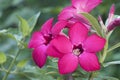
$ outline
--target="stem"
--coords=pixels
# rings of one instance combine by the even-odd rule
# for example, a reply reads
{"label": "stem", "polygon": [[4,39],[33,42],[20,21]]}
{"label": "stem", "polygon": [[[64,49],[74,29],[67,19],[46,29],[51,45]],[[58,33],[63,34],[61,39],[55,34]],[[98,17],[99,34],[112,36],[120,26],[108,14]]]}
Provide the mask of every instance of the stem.
{"label": "stem", "polygon": [[106,38],[105,36],[106,40],[106,43],[104,48],[102,57],[100,57],[100,63],[102,64],[104,62],[108,52],[108,45],[109,39],[113,31],[109,31],[111,32],[106,33]]}
{"label": "stem", "polygon": [[72,78],[72,73],[68,74],[67,75],[66,73],[65,78],[64,80],[74,80],[73,76]]}
{"label": "stem", "polygon": [[5,75],[2,80],[7,80],[7,78],[11,70],[15,63],[16,59],[17,58],[19,54],[21,49],[19,49],[15,57],[12,61]]}
{"label": "stem", "polygon": [[107,39],[105,46],[103,53],[103,55],[100,61],[102,63],[103,63],[107,55],[108,44],[108,40]]}
{"label": "stem", "polygon": [[107,52],[109,53],[110,52],[119,47],[120,47],[120,42],[116,44],[109,49],[108,50]]}
{"label": "stem", "polygon": [[94,72],[91,72],[89,76],[88,80],[93,80],[94,74]]}
{"label": "stem", "polygon": [[[22,47],[20,45],[19,48],[14,59],[12,61],[9,67],[8,68],[8,69],[5,75],[2,80],[7,80],[8,75],[10,74],[11,70],[15,63],[16,59],[20,53],[20,52],[22,49]],[[25,38],[22,38],[21,41],[25,41]]]}
{"label": "stem", "polygon": [[111,65],[120,64],[120,61],[111,61],[113,62],[108,62],[103,64],[104,67],[110,66]]}
{"label": "stem", "polygon": [[106,43],[104,48],[102,57],[100,59],[100,63],[103,63],[107,55],[108,51],[107,52],[108,48],[108,44],[109,38],[112,33],[113,32],[111,32],[107,34],[106,37]]}

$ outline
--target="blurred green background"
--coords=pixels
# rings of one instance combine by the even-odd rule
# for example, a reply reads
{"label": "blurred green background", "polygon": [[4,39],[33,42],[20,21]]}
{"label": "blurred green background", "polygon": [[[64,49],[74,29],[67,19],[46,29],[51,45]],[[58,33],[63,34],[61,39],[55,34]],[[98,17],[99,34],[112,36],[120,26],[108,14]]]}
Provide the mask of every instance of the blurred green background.
{"label": "blurred green background", "polygon": [[[48,19],[52,17],[54,17],[56,21],[57,20],[57,16],[59,13],[63,8],[64,7],[70,5],[70,0],[0,0],[0,30],[5,29],[9,29],[11,33],[18,33],[18,22],[19,22],[16,16],[19,15],[26,19],[26,20],[40,11],[41,13],[41,14],[36,25],[34,29],[34,31],[40,29],[40,26]],[[50,63],[48,58],[47,64],[48,64],[54,67],[55,68],[46,69],[50,66],[45,67],[42,69],[37,68],[33,62],[32,59],[31,54],[31,50],[27,49],[23,50],[17,60],[16,64],[17,64],[23,60],[23,62],[24,66],[19,68],[18,66],[17,71],[21,71],[22,72],[18,74],[14,73],[10,75],[8,80],[49,80],[62,80],[57,76],[61,76],[56,72],[54,75],[54,72],[51,75],[50,73],[46,74],[48,72],[52,71],[57,71],[56,66],[58,65],[55,63]],[[7,36],[0,35],[0,52],[3,52],[9,57],[6,59],[10,61],[7,61],[4,65],[0,65],[6,68],[7,68],[11,60],[11,56],[15,57],[14,56],[14,54],[17,49],[17,47],[16,49],[17,43],[13,40],[12,39],[5,37]],[[93,10],[90,14],[94,15],[97,19],[98,15],[101,15],[104,21],[105,21],[108,15],[109,10],[112,4],[114,3],[116,8],[115,14],[120,15],[120,0],[103,0],[103,3]],[[100,76],[109,76],[114,77],[120,79],[120,65],[112,65],[114,66],[110,66],[101,70]],[[110,39],[110,45],[109,47],[119,42],[120,42],[120,27],[119,27],[115,29]],[[109,53],[107,58],[105,62],[109,61],[118,60],[120,61],[120,48],[119,48],[110,53]],[[5,72],[0,71],[0,80],[3,77],[4,73]],[[12,69],[14,70],[16,67],[16,66]],[[26,42],[28,42],[29,38],[28,39]],[[54,59],[53,61],[55,61]],[[77,80],[77,78],[75,79]],[[84,78],[83,80],[85,80]],[[106,78],[105,80],[107,80]],[[23,72],[25,73],[22,73]]]}

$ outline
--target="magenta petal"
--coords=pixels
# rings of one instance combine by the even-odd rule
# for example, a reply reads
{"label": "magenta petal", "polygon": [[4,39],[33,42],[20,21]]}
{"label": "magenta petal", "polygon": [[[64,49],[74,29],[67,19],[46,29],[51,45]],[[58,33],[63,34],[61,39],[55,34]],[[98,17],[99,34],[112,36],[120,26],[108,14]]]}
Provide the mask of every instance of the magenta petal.
{"label": "magenta petal", "polygon": [[76,70],[76,69],[78,66],[78,57],[73,54],[69,53],[71,54],[67,54],[60,59],[59,58],[58,66],[60,74],[66,74],[71,73]]}
{"label": "magenta petal", "polygon": [[72,0],[72,6],[74,6],[77,10],[87,12],[89,12],[97,6],[103,1],[101,0]]}
{"label": "magenta petal", "polygon": [[96,53],[92,54],[94,53],[82,52],[84,53],[80,54],[79,59],[80,66],[86,71],[90,72],[91,71],[95,71],[100,69],[100,64],[96,55],[94,54]]}
{"label": "magenta petal", "polygon": [[42,26],[41,28],[41,32],[43,35],[47,35],[51,33],[52,24],[53,20],[53,18],[51,18],[45,22]]}
{"label": "magenta petal", "polygon": [[112,5],[109,12],[109,17],[110,15],[115,13],[115,4],[112,4]]}
{"label": "magenta petal", "polygon": [[60,35],[56,37],[51,41],[51,43],[59,52],[64,53],[68,53],[72,52],[72,48],[73,46],[67,37],[63,35]]}
{"label": "magenta petal", "polygon": [[66,27],[67,23],[67,21],[58,21],[53,27],[51,31],[52,31],[53,36],[58,35],[61,31],[62,29]]}
{"label": "magenta petal", "polygon": [[32,54],[33,59],[37,66],[41,67],[39,68],[43,67],[46,61],[47,56],[46,53],[47,46],[43,45],[40,46],[34,49],[34,50]]}
{"label": "magenta petal", "polygon": [[74,16],[73,14],[75,11],[75,9],[73,7],[69,6],[65,8],[64,8],[58,16],[58,20],[67,20]]}
{"label": "magenta petal", "polygon": [[81,23],[76,23],[71,27],[70,27],[69,31],[69,35],[70,39],[74,45],[76,45],[80,44],[84,41],[88,34],[88,30],[85,25],[84,25]]}
{"label": "magenta petal", "polygon": [[[118,19],[114,17],[115,9],[115,5],[113,3],[110,9],[109,14],[107,20],[106,25],[108,29],[108,31],[111,31],[113,29],[113,25],[115,27],[116,26],[115,23],[118,23],[118,21],[114,20],[116,19]],[[117,26],[119,26],[118,24]],[[120,20],[119,22],[120,23]],[[108,28],[109,27],[111,28]]]}
{"label": "magenta petal", "polygon": [[34,48],[40,46],[40,45],[45,43],[46,42],[43,36],[40,32],[34,32],[32,36],[28,45],[29,48]]}
{"label": "magenta petal", "polygon": [[85,4],[84,10],[87,12],[90,12],[92,10],[102,2],[102,0],[84,0],[88,2],[86,3]]}
{"label": "magenta petal", "polygon": [[84,9],[85,5],[85,4],[87,0],[81,0],[83,1],[79,0],[71,0],[72,6],[76,8],[77,10],[81,10],[82,12],[82,6]]}
{"label": "magenta petal", "polygon": [[83,48],[88,52],[95,52],[95,53],[103,49],[106,41],[105,39],[95,34],[94,34],[90,36],[85,40],[85,42],[83,44]]}
{"label": "magenta petal", "polygon": [[47,52],[46,52],[48,56],[54,57],[57,58],[61,58],[63,55],[51,44],[50,44],[47,49]]}

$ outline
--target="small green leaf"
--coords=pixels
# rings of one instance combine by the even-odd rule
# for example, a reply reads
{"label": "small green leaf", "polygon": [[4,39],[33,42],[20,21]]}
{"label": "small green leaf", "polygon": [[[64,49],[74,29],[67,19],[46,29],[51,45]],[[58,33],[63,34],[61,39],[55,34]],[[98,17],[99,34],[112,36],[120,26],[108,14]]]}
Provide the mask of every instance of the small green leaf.
{"label": "small green leaf", "polygon": [[103,66],[106,67],[112,65],[120,64],[120,61],[110,61],[112,62],[103,63]]}
{"label": "small green leaf", "polygon": [[0,30],[0,36],[4,36],[10,38],[14,40],[17,40],[13,34],[9,32],[7,31],[9,30]]}
{"label": "small green leaf", "polygon": [[27,73],[31,73],[36,74],[40,74],[35,66],[28,65],[24,67],[24,71],[22,72]]}
{"label": "small green leaf", "polygon": [[109,53],[110,52],[119,47],[120,47],[120,42],[116,44],[109,49],[108,50],[107,52]]}
{"label": "small green leaf", "polygon": [[0,64],[2,64],[7,61],[5,60],[7,59],[5,53],[1,52],[0,53]]}
{"label": "small green leaf", "polygon": [[29,29],[29,25],[26,20],[19,16],[18,17],[18,18],[20,22],[19,27],[21,32],[23,36],[25,36],[29,35],[30,31]]}
{"label": "small green leaf", "polygon": [[93,16],[88,13],[82,13],[83,16],[85,16],[92,26],[95,31],[96,31],[98,35],[102,36],[101,30],[100,26],[98,22]]}
{"label": "small green leaf", "polygon": [[28,21],[28,22],[30,29],[30,33],[32,31],[35,26],[35,24],[36,24],[38,19],[40,15],[40,12],[37,13],[37,14],[31,17]]}
{"label": "small green leaf", "polygon": [[47,72],[46,75],[57,74],[59,72],[53,71],[49,71],[51,72]]}
{"label": "small green leaf", "polygon": [[19,68],[22,68],[27,64],[28,60],[26,59],[22,60],[17,64],[18,69]]}
{"label": "small green leaf", "polygon": [[7,33],[7,36],[12,39],[15,40],[17,40],[13,34],[9,33]]}

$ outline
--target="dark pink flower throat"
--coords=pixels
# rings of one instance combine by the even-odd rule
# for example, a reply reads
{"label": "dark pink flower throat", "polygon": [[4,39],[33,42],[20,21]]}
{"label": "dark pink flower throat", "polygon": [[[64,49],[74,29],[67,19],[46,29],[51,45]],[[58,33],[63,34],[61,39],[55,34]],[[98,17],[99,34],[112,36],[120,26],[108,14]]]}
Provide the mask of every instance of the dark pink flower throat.
{"label": "dark pink flower throat", "polygon": [[74,46],[73,49],[73,54],[77,56],[78,56],[83,53],[84,49],[83,51],[82,45],[77,45],[79,46]]}
{"label": "dark pink flower throat", "polygon": [[52,39],[52,34],[48,34],[50,35],[44,36],[44,37],[46,41],[46,42],[43,44],[48,45]]}

